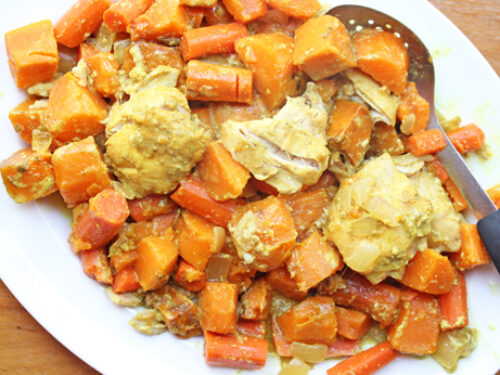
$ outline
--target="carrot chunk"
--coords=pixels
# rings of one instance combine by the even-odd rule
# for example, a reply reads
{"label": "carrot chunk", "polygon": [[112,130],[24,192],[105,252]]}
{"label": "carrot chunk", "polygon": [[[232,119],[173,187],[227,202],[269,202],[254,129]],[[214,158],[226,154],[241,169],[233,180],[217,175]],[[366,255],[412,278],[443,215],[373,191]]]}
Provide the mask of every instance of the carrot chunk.
{"label": "carrot chunk", "polygon": [[113,292],[117,293],[121,293],[132,292],[138,290],[140,286],[139,281],[137,274],[133,268],[127,268],[120,271],[116,274],[113,282],[112,287]]}
{"label": "carrot chunk", "polygon": [[146,291],[158,288],[167,282],[176,265],[179,251],[174,239],[174,231],[168,227],[161,237],[153,236],[149,236],[141,240],[137,247],[137,251],[138,257],[134,267],[139,279],[140,286]]}
{"label": "carrot chunk", "polygon": [[485,135],[483,131],[475,124],[468,124],[470,125],[462,126],[455,130],[451,131],[447,134],[450,140],[460,154],[464,154],[471,151],[476,151],[480,149],[484,146],[485,140]]}
{"label": "carrot chunk", "polygon": [[371,348],[354,355],[350,358],[344,360],[328,370],[327,371],[327,375],[342,375],[346,374],[355,375],[369,375],[386,365],[395,359],[397,355],[395,350],[394,350],[389,342],[383,342]]}
{"label": "carrot chunk", "polygon": [[99,53],[100,51],[94,46],[90,44],[86,43],[82,43],[78,46],[78,50],[77,61],[83,60],[86,64],[88,64],[89,58],[94,55]]}
{"label": "carrot chunk", "polygon": [[32,136],[33,130],[38,129],[42,126],[42,119],[47,107],[41,106],[41,107],[36,104],[37,100],[36,98],[28,98],[9,112],[9,118],[17,134],[25,141],[31,144],[32,142]]}
{"label": "carrot chunk", "polygon": [[253,86],[252,83],[252,72],[247,69],[232,67],[204,62],[195,60],[191,60],[187,65],[187,79],[186,84],[188,92],[188,100],[214,101],[226,101],[240,103],[251,103]]}
{"label": "carrot chunk", "polygon": [[202,182],[206,187],[210,195],[215,199],[219,201],[224,201],[233,198],[239,197],[242,193],[251,175],[246,168],[233,159],[231,155],[220,142],[212,142],[207,148],[202,159],[198,164],[196,168]]}
{"label": "carrot chunk", "polygon": [[213,6],[205,9],[205,19],[208,25],[213,25],[226,24],[234,22],[234,18],[232,16],[227,10],[221,0],[220,0]]}
{"label": "carrot chunk", "polygon": [[104,130],[104,124],[100,122],[105,119],[107,115],[107,105],[103,98],[98,94],[89,90],[89,88],[80,86],[78,79],[72,73],[68,73],[57,80],[53,88],[50,93],[47,110],[44,119],[44,124],[52,135],[63,141],[72,141],[99,134]]}
{"label": "carrot chunk", "polygon": [[292,58],[294,42],[292,38],[282,33],[272,33],[268,34],[257,34],[239,39],[235,44],[235,50],[241,59],[252,72],[254,76],[255,86],[267,109],[270,111],[284,103],[287,95],[292,95],[296,89],[296,83],[293,77],[293,69]]}
{"label": "carrot chunk", "polygon": [[279,267],[284,264],[290,255],[294,245],[297,234],[294,226],[293,219],[288,209],[282,201],[272,195],[267,198],[244,205],[235,209],[228,227],[230,233],[239,255],[243,259],[253,268],[262,272],[266,272]]}
{"label": "carrot chunk", "polygon": [[500,208],[500,184],[487,189],[487,193],[491,199],[497,207],[498,208]]}
{"label": "carrot chunk", "polygon": [[431,249],[427,249],[423,251],[419,251],[409,263],[401,280],[401,283],[418,291],[436,295],[448,293],[453,286],[455,278],[455,272],[448,258]]}
{"label": "carrot chunk", "polygon": [[427,164],[427,168],[435,175],[439,178],[442,184],[443,184],[450,178],[448,174],[446,169],[437,157],[434,157],[436,158],[428,163]]}
{"label": "carrot chunk", "polygon": [[8,32],[5,35],[5,45],[8,58],[9,68],[16,83],[19,88],[25,88],[40,82],[47,81],[53,78],[58,68],[59,58],[57,44],[50,19],[45,21],[36,22]]}
{"label": "carrot chunk", "polygon": [[107,167],[102,160],[102,156],[93,138],[89,137],[81,141],[68,144],[57,149],[52,156],[52,161],[55,177],[55,181],[64,200],[67,205],[72,206],[78,203],[86,201],[111,185],[111,181],[109,176]]}
{"label": "carrot chunk", "polygon": [[236,207],[244,203],[242,200],[231,200],[223,202],[219,202],[213,199],[209,194],[205,186],[198,180],[193,177],[189,177],[184,180],[176,191],[171,195],[171,199],[181,206],[217,225],[221,226],[226,228]]}
{"label": "carrot chunk", "polygon": [[373,126],[371,117],[367,107],[361,104],[341,99],[336,102],[333,112],[332,111],[330,125],[327,131],[327,137],[330,148],[339,150],[347,155],[354,166],[358,166],[363,159],[365,154],[368,149]]}
{"label": "carrot chunk", "polygon": [[229,13],[234,17],[236,21],[245,24],[258,18],[266,14],[267,8],[265,0],[221,0]]}
{"label": "carrot chunk", "polygon": [[398,108],[397,116],[401,123],[401,131],[405,134],[409,135],[423,131],[426,129],[429,118],[429,104],[425,99],[421,97],[414,82],[408,82],[401,98],[400,104]]}
{"label": "carrot chunk", "polygon": [[246,320],[240,318],[238,321],[238,325],[237,332],[242,335],[255,337],[263,339],[266,337],[267,323],[266,321],[260,321]]}
{"label": "carrot chunk", "polygon": [[115,32],[128,32],[130,24],[139,16],[142,14],[153,4],[154,0],[119,0],[111,5],[103,14],[103,21],[107,28]]}
{"label": "carrot chunk", "polygon": [[462,244],[460,250],[457,252],[449,254],[450,260],[455,267],[461,271],[467,270],[483,264],[488,264],[490,261],[488,253],[480,237],[475,224],[464,223],[461,227],[461,238]]}
{"label": "carrot chunk", "polygon": [[293,278],[291,277],[289,272],[286,267],[280,267],[280,268],[273,270],[267,274],[266,279],[273,289],[287,297],[297,300],[304,300],[307,296],[307,291],[301,290]]}
{"label": "carrot chunk", "polygon": [[238,289],[237,285],[224,282],[207,282],[205,288],[202,289],[199,295],[199,304],[201,311],[202,326],[205,331],[209,331],[221,334],[232,334],[236,332],[237,324],[237,311]]}
{"label": "carrot chunk", "polygon": [[59,20],[54,27],[55,39],[60,43],[70,48],[74,48],[80,44],[99,28],[102,21],[102,17],[105,10],[109,8],[112,3],[112,0],[78,0]]}
{"label": "carrot chunk", "polygon": [[267,0],[267,3],[270,7],[275,8],[280,10],[287,15],[293,17],[301,19],[307,19],[312,17],[319,11],[321,7],[320,3],[316,0]]}
{"label": "carrot chunk", "polygon": [[130,26],[130,33],[132,40],[137,40],[141,39],[150,40],[159,40],[160,38],[179,37],[189,28],[189,24],[186,12],[184,7],[179,0],[156,0],[146,12],[136,18]]}
{"label": "carrot chunk", "polygon": [[119,64],[112,54],[107,52],[100,52],[88,58],[88,65],[90,72],[90,76],[93,80],[93,86],[97,92],[106,97],[113,97],[120,87],[120,83],[118,78]]}
{"label": "carrot chunk", "polygon": [[295,47],[293,53],[293,64],[297,66],[315,81],[331,76],[349,68],[356,66],[356,60],[348,30],[346,28],[339,19],[328,15],[324,15],[310,19],[297,29],[295,35]]}
{"label": "carrot chunk", "polygon": [[390,344],[398,351],[404,353],[420,355],[431,354],[435,352],[437,347],[437,342],[440,330],[440,315],[438,303],[436,297],[427,294],[416,292],[411,290],[407,290],[402,293],[400,311],[395,323],[388,328],[388,337]]}
{"label": "carrot chunk", "polygon": [[435,154],[441,151],[446,147],[446,143],[444,135],[440,130],[436,129],[430,129],[413,135],[409,137],[407,143],[407,150],[416,156],[420,156],[430,154]]}
{"label": "carrot chunk", "polygon": [[315,230],[304,240],[296,245],[289,260],[287,265],[290,273],[294,275],[294,279],[301,290],[305,291],[315,286],[335,272],[343,267],[343,262],[338,251],[326,241],[319,231]]}
{"label": "carrot chunk", "polygon": [[183,287],[188,290],[194,292],[198,292],[205,287],[206,283],[206,276],[205,272],[197,269],[191,265],[187,262],[181,259],[178,267],[174,277],[177,282]]}
{"label": "carrot chunk", "polygon": [[93,278],[100,283],[105,284],[114,284],[112,272],[109,262],[106,250],[103,248],[99,248],[99,249],[83,251],[79,253],[80,258],[84,272],[89,276]]}
{"label": "carrot chunk", "polygon": [[[325,289],[321,290],[325,285],[320,288],[321,295],[332,295],[336,304],[343,306],[352,307],[366,313],[371,315],[373,319],[379,322],[384,326],[391,324],[396,317],[398,307],[400,303],[401,293],[400,289],[384,282],[373,285],[362,276],[353,272],[347,272],[342,279],[339,280],[339,285],[335,286],[332,291]],[[327,282],[332,280],[326,279]]]}
{"label": "carrot chunk", "polygon": [[125,197],[120,193],[111,189],[107,189],[102,191],[94,197],[89,200],[89,204],[86,210],[77,220],[70,238],[70,244],[73,251],[78,252],[84,250],[93,250],[105,246],[114,238],[129,215],[129,211]]}
{"label": "carrot chunk", "polygon": [[265,278],[262,278],[254,282],[254,283],[241,297],[240,309],[239,317],[243,319],[252,320],[266,320],[269,314],[271,305],[272,289],[271,285],[267,282]]}
{"label": "carrot chunk", "polygon": [[405,91],[407,80],[409,65],[409,58],[407,50],[402,40],[391,33],[387,31],[380,31],[373,29],[363,29],[353,35],[353,42],[356,52],[358,63],[358,68],[372,77],[381,84],[396,94],[401,95]]}
{"label": "carrot chunk", "polygon": [[181,257],[200,271],[204,270],[211,255],[220,251],[224,245],[225,239],[225,230],[186,210],[184,210],[176,228],[177,240]]}
{"label": "carrot chunk", "polygon": [[247,29],[243,25],[236,23],[208,26],[186,31],[183,35],[180,45],[180,50],[185,61],[204,56],[214,54],[229,53],[234,51],[234,45],[237,40],[248,35]]}
{"label": "carrot chunk", "polygon": [[190,29],[194,29],[199,28],[202,24],[204,20],[205,16],[205,8],[200,6],[201,7],[185,7],[186,14],[188,21]]}
{"label": "carrot chunk", "polygon": [[[149,73],[158,66],[167,65],[180,70],[181,72],[184,68],[184,63],[178,48],[169,47],[153,42],[148,42],[140,40],[132,44],[138,47],[141,53],[143,62],[147,73]],[[121,69],[128,73],[135,67],[135,62],[129,47],[125,54],[124,60]]]}
{"label": "carrot chunk", "polygon": [[464,274],[458,270],[457,275],[456,282],[448,293],[439,296],[438,300],[441,316],[441,331],[447,331],[465,327],[468,325],[468,314],[467,297],[466,280]]}
{"label": "carrot chunk", "polygon": [[366,314],[355,310],[344,308],[336,305],[335,311],[337,324],[337,333],[342,336],[352,340],[361,339],[367,332],[370,329],[372,321],[370,317]]}
{"label": "carrot chunk", "polygon": [[129,201],[128,203],[131,217],[137,222],[152,219],[157,216],[170,213],[178,207],[167,195],[163,194],[153,194],[142,198],[137,198]]}
{"label": "carrot chunk", "polygon": [[283,334],[286,341],[291,342],[296,341],[311,344],[321,344],[330,345],[336,340],[337,327],[335,313],[335,304],[332,298],[328,297],[310,297],[286,311],[276,319]]}
{"label": "carrot chunk", "polygon": [[372,155],[379,156],[386,152],[393,156],[404,154],[405,150],[404,145],[397,132],[394,126],[391,126],[381,122],[379,122],[374,124],[371,136],[370,144],[368,149],[367,154]]}
{"label": "carrot chunk", "polygon": [[26,148],[16,152],[0,163],[0,170],[6,190],[10,197],[17,203],[23,203],[49,195],[57,190],[54,174],[53,167],[50,160],[51,156],[49,152],[35,151],[30,148]]}
{"label": "carrot chunk", "polygon": [[205,332],[204,353],[206,363],[211,366],[226,367],[246,369],[258,369],[265,365],[267,357],[269,343],[265,339],[241,335],[236,336],[228,335],[220,335],[209,332]]}
{"label": "carrot chunk", "polygon": [[448,178],[443,184],[443,186],[450,198],[456,211],[459,212],[466,210],[468,207],[467,201],[451,178]]}

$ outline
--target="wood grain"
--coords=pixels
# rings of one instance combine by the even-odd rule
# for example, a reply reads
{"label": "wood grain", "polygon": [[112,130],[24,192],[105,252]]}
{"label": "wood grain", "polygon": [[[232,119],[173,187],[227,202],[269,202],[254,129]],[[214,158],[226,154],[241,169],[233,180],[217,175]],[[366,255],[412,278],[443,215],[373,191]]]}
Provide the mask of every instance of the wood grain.
{"label": "wood grain", "polygon": [[[59,343],[34,320],[9,292],[4,284],[0,282],[0,375],[21,375],[27,374],[56,375],[72,375],[76,374],[89,375],[98,373],[71,353]],[[500,76],[500,0],[429,0],[447,16],[465,33],[484,55]]]}

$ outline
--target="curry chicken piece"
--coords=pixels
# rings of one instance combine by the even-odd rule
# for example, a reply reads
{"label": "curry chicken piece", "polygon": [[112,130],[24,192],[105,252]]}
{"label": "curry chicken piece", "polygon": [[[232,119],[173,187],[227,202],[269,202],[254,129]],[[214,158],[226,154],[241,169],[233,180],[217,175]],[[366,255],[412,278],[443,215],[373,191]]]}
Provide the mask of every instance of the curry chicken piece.
{"label": "curry chicken piece", "polygon": [[388,276],[400,278],[406,265],[416,252],[426,246],[425,236],[430,233],[433,210],[431,203],[426,199],[421,197],[407,176],[398,171],[389,154],[385,154],[364,164],[360,171],[350,178],[344,180],[330,207],[325,233],[327,239],[333,241],[342,255],[345,263],[352,269],[364,275],[373,283],[378,283]]}
{"label": "curry chicken piece", "polygon": [[120,188],[128,198],[140,198],[154,193],[165,194],[175,189],[180,181],[187,176],[196,163],[201,159],[208,143],[209,137],[197,118],[191,116],[188,103],[184,95],[176,88],[156,87],[133,94],[127,103],[113,107],[107,120],[106,129],[107,136],[105,160],[120,182]]}

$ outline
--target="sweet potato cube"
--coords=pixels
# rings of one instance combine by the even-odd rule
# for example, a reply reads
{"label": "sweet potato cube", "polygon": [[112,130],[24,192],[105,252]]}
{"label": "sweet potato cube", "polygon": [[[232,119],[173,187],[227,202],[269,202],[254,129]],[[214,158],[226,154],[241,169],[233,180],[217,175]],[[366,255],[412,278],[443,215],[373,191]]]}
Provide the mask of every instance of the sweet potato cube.
{"label": "sweet potato cube", "polygon": [[170,213],[178,207],[166,194],[153,194],[147,196],[143,198],[139,198],[131,200],[128,203],[131,217],[137,222],[152,219],[158,216]]}
{"label": "sweet potato cube", "polygon": [[10,71],[19,88],[25,88],[33,85],[37,83],[47,81],[53,78],[58,68],[58,64],[59,58],[57,44],[50,20],[42,20],[5,33],[5,43]]}
{"label": "sweet potato cube", "polygon": [[[145,68],[148,73],[158,66],[163,65],[167,65],[177,69],[182,70],[184,66],[184,62],[182,60],[181,54],[178,48],[165,46],[158,43],[139,40],[130,46],[137,46],[142,54]],[[125,54],[121,69],[128,73],[135,67],[135,62],[129,47]]]}
{"label": "sweet potato cube", "polygon": [[89,88],[80,86],[78,79],[72,73],[68,73],[57,80],[53,88],[50,93],[47,110],[44,119],[44,124],[53,136],[63,141],[72,141],[99,134],[104,130],[104,125],[100,122],[105,119],[107,115],[107,105],[103,98],[98,94],[89,90]]}
{"label": "sweet potato cube", "polygon": [[359,311],[354,310],[336,306],[335,310],[337,325],[337,333],[342,336],[347,338],[353,340],[361,339],[367,332],[371,328],[372,319],[366,314]]}
{"label": "sweet potato cube", "polygon": [[288,261],[288,268],[293,276],[300,290],[306,291],[328,277],[339,269],[343,267],[343,262],[338,251],[328,243],[316,229],[304,241],[297,244],[293,250],[292,255]]}
{"label": "sweet potato cube", "polygon": [[223,201],[228,199],[240,197],[251,175],[246,168],[233,159],[231,155],[220,142],[213,142],[207,148],[202,159],[196,167],[198,171],[201,180],[207,189],[210,195],[215,199],[219,201]]}
{"label": "sweet potato cube", "polygon": [[101,249],[89,250],[80,252],[79,255],[82,265],[83,271],[89,276],[93,278],[100,283],[109,285],[113,283],[113,276],[111,266],[110,266],[106,250],[103,248],[99,248]]}
{"label": "sweet potato cube", "polygon": [[50,158],[50,153],[35,151],[30,148],[26,148],[16,152],[0,163],[0,170],[5,187],[10,197],[17,203],[23,203],[46,196],[58,190],[55,182],[53,169]]}
{"label": "sweet potato cube", "polygon": [[490,261],[488,253],[479,235],[476,224],[463,223],[461,227],[461,247],[459,251],[454,253],[449,254],[450,262],[458,269],[462,271],[470,269],[483,264],[488,264]]}
{"label": "sweet potato cube", "polygon": [[327,131],[327,137],[330,149],[335,149],[346,154],[354,166],[358,166],[363,159],[365,154],[368,149],[373,126],[371,117],[367,107],[361,104],[341,99],[336,102],[331,118],[330,125]]}
{"label": "sweet potato cube", "polygon": [[497,208],[500,208],[500,184],[499,184],[487,189],[487,193],[492,201],[493,201]]}
{"label": "sweet potato cube", "polygon": [[192,213],[187,210],[184,210],[176,228],[177,238],[181,257],[200,271],[204,270],[211,255],[220,251],[224,245],[225,239],[225,230]]}
{"label": "sweet potato cube", "polygon": [[358,62],[358,68],[372,77],[381,84],[397,95],[402,95],[406,88],[409,65],[409,58],[408,53],[403,41],[388,31],[371,29],[366,28],[354,34],[352,39],[355,49]]}
{"label": "sweet potato cube", "polygon": [[201,311],[201,316],[202,326],[204,330],[221,334],[231,334],[236,332],[237,326],[237,311],[238,289],[237,285],[224,282],[207,282],[205,288],[200,292],[198,301]]}
{"label": "sweet potato cube", "polygon": [[36,98],[28,98],[9,112],[9,118],[15,130],[22,139],[31,144],[32,142],[32,133],[34,129],[39,129],[42,125],[42,119],[47,107],[45,106],[40,106],[36,104],[37,100]]}
{"label": "sweet potato cube", "polygon": [[300,289],[295,280],[291,277],[289,272],[285,265],[268,273],[266,277],[267,281],[271,285],[273,289],[287,297],[297,300],[304,300],[307,296],[307,291]]}
{"label": "sweet potato cube", "polygon": [[404,153],[405,149],[404,145],[397,132],[396,127],[380,122],[374,124],[371,136],[369,147],[367,154],[371,156],[379,156],[386,152],[393,156],[400,155]]}
{"label": "sweet potato cube", "polygon": [[303,71],[316,81],[338,73],[342,71],[356,66],[356,60],[348,30],[346,28],[339,19],[329,15],[324,15],[310,19],[297,29],[295,35],[295,47],[293,53],[293,64],[298,66]]}
{"label": "sweet potato cube", "polygon": [[106,97],[113,97],[120,87],[120,83],[118,78],[119,64],[112,54],[107,52],[100,52],[88,58],[88,65],[90,72],[90,76],[93,80],[93,86],[97,92]]}
{"label": "sweet potato cube", "polygon": [[335,304],[332,298],[319,296],[309,298],[291,308],[277,318],[277,322],[287,342],[297,341],[308,344],[320,344],[331,345],[336,339],[337,328],[335,312]]}
{"label": "sweet potato cube", "polygon": [[279,267],[284,264],[290,255],[296,239],[297,233],[294,226],[293,219],[286,205],[280,200],[272,195],[264,199],[246,204],[235,209],[228,227],[239,256],[241,258],[253,268],[262,272],[266,272]]}
{"label": "sweet potato cube", "polygon": [[229,13],[234,17],[236,21],[245,24],[258,18],[266,14],[267,8],[265,0],[222,0],[222,2],[226,8]]}
{"label": "sweet potato cube", "polygon": [[388,328],[388,339],[392,346],[399,352],[418,355],[432,354],[436,351],[438,338],[440,330],[440,315],[438,303],[436,297],[430,295],[409,290],[403,292],[401,300],[402,302],[398,317],[393,325]]}
{"label": "sweet potato cube", "polygon": [[86,201],[111,185],[111,180],[109,176],[107,167],[102,160],[102,156],[92,136],[81,141],[68,144],[57,149],[52,156],[52,161],[56,183],[65,202],[69,206],[73,206],[78,203]]}
{"label": "sweet potato cube", "polygon": [[174,277],[177,282],[183,287],[188,290],[194,292],[198,292],[205,287],[206,283],[206,276],[205,272],[197,269],[191,265],[187,262],[181,259],[180,261]]}
{"label": "sweet potato cube", "polygon": [[288,195],[284,195],[280,196],[280,199],[284,200],[287,206],[291,208],[291,212],[296,229],[299,234],[305,233],[314,223],[317,220],[324,214],[324,210],[329,206],[330,202],[328,195],[324,189],[318,189],[320,190],[305,192],[300,192]]}
{"label": "sweet potato cube", "polygon": [[404,274],[401,283],[409,287],[419,291],[431,294],[444,294],[450,291],[453,285],[455,278],[455,272],[448,258],[431,249],[427,249],[417,253],[407,266]]}
{"label": "sweet potato cube", "polygon": [[180,37],[184,31],[188,30],[189,24],[186,12],[184,7],[179,0],[156,0],[147,11],[135,19],[130,28],[130,32],[132,40],[144,39],[147,40],[157,40],[161,37]]}
{"label": "sweet potato cube", "polygon": [[401,121],[401,130],[403,134],[410,135],[425,130],[429,119],[429,104],[419,93],[414,82],[408,82],[404,91],[401,97],[401,99],[397,114],[398,119]]}
{"label": "sweet potato cube", "polygon": [[320,3],[316,0],[267,0],[268,5],[273,8],[279,9],[288,16],[297,18],[302,19],[307,19],[312,17],[319,11],[321,7]]}
{"label": "sweet potato cube", "polygon": [[272,289],[271,285],[267,282],[265,278],[262,278],[254,282],[254,284],[241,296],[240,311],[239,316],[241,319],[256,320],[266,320],[269,314],[271,305]]}
{"label": "sweet potato cube", "polygon": [[149,236],[141,240],[137,247],[137,251],[138,257],[136,262],[134,268],[139,278],[139,285],[146,291],[158,288],[168,281],[169,277],[176,267],[179,251],[174,239],[174,233],[171,227],[166,229],[162,236]]}
{"label": "sweet potato cube", "polygon": [[235,44],[235,50],[244,63],[253,73],[254,84],[266,107],[270,111],[284,103],[287,95],[292,95],[296,90],[296,83],[293,79],[293,70],[292,57],[294,45],[294,39],[282,33],[271,33],[269,34],[258,34],[239,39]]}

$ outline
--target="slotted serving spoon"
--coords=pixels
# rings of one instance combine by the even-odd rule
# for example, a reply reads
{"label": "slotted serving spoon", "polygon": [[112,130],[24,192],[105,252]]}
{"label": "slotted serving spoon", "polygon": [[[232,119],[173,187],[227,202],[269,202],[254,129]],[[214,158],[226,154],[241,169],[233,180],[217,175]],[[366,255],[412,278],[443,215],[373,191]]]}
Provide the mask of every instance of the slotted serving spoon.
{"label": "slotted serving spoon", "polygon": [[500,212],[476,180],[460,155],[451,143],[438,121],[435,110],[434,103],[435,73],[431,55],[424,44],[408,27],[384,13],[370,8],[356,5],[345,5],[334,7],[325,13],[337,17],[351,32],[360,30],[364,28],[375,28],[393,33],[396,37],[401,38],[407,48],[410,59],[410,66],[408,79],[415,82],[419,92],[429,103],[430,110],[429,129],[439,129],[445,134],[446,148],[437,155],[453,180],[469,203],[478,220],[477,228],[481,237],[496,268],[500,273]]}

